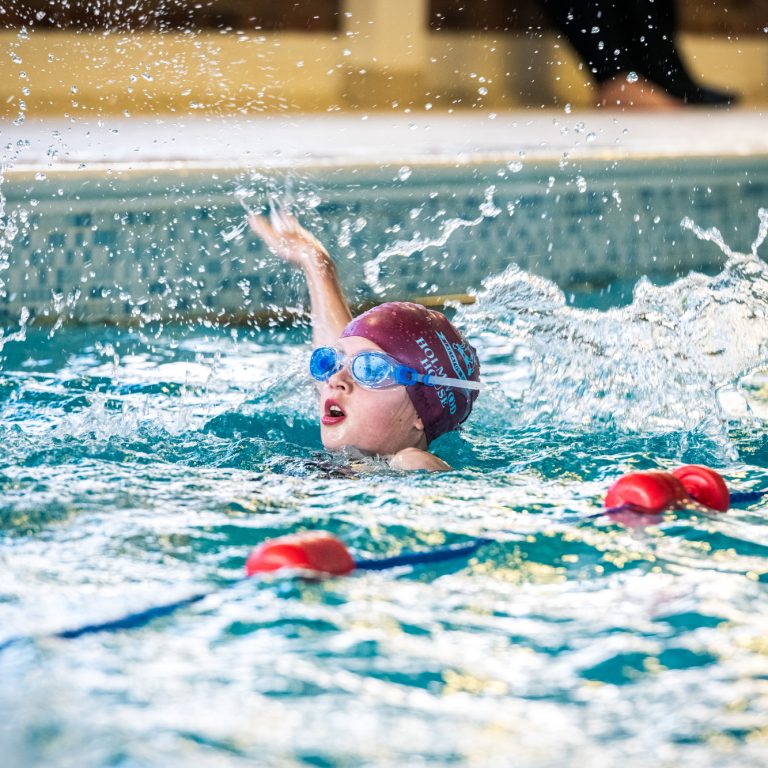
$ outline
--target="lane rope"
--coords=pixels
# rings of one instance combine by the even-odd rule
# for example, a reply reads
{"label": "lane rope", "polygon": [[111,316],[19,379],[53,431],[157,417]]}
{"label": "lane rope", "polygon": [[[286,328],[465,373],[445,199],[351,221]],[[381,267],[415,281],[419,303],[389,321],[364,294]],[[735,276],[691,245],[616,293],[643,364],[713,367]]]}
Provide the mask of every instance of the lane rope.
{"label": "lane rope", "polygon": [[[265,541],[252,550],[246,562],[246,574],[219,588],[197,593],[165,604],[130,613],[116,619],[84,625],[47,634],[10,637],[0,643],[0,652],[13,645],[48,638],[69,640],[101,633],[113,633],[142,627],[156,619],[172,614],[249,580],[254,576],[288,569],[292,575],[337,576],[346,575],[355,571],[381,571],[405,567],[415,567],[470,557],[485,546],[503,542],[489,537],[477,537],[461,543],[424,550],[402,552],[398,555],[376,558],[353,558],[345,544],[325,531],[308,531]],[[581,518],[585,520],[625,513],[657,516],[668,510],[692,507],[699,511],[718,513],[727,511],[732,504],[748,504],[763,499],[768,493],[768,489],[736,492],[730,493],[721,476],[712,469],[698,465],[686,465],[673,472],[649,471],[630,473],[619,478],[607,491],[604,510]]]}

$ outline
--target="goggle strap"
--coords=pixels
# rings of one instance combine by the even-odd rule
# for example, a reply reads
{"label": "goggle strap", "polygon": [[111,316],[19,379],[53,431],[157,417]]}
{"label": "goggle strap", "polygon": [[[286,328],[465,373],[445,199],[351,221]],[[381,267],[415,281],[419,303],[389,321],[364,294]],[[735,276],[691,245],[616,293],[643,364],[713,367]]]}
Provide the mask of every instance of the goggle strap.
{"label": "goggle strap", "polygon": [[433,375],[428,374],[426,375],[418,375],[419,380],[426,386],[436,386],[441,385],[472,390],[480,390],[484,387],[481,382]]}

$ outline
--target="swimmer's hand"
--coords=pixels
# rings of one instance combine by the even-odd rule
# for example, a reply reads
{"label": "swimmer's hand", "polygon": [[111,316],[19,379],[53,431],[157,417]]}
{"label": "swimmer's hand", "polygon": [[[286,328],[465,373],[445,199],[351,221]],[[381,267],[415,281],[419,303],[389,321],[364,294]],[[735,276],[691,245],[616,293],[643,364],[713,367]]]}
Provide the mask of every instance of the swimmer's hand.
{"label": "swimmer's hand", "polygon": [[326,346],[335,344],[352,316],[339,280],[336,268],[330,255],[319,241],[302,227],[295,218],[281,210],[273,208],[269,218],[249,213],[248,222],[252,231],[259,236],[273,253],[303,270],[309,290],[313,341],[314,346]]}
{"label": "swimmer's hand", "polygon": [[274,212],[269,218],[253,214],[248,215],[248,223],[252,231],[262,239],[269,250],[285,260],[305,270],[319,260],[323,261],[330,260],[328,253],[321,243],[301,226],[295,217],[283,212]]}
{"label": "swimmer's hand", "polygon": [[409,447],[399,451],[391,457],[389,461],[390,465],[393,469],[408,470],[447,471],[452,469],[448,464],[436,456],[426,451],[413,447]]}

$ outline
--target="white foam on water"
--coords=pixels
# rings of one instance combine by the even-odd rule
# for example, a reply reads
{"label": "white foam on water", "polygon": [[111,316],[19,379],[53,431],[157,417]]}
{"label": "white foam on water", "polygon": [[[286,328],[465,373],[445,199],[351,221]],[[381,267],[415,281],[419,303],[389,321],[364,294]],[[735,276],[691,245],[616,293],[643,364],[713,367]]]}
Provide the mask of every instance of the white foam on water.
{"label": "white foam on water", "polygon": [[748,255],[732,251],[716,229],[702,230],[688,218],[681,224],[703,240],[717,244],[727,258],[721,273],[712,277],[694,272],[666,286],[653,285],[646,277],[637,282],[630,306],[602,311],[568,307],[563,293],[553,282],[528,274],[515,265],[486,281],[475,305],[461,309],[456,320],[474,336],[490,333],[509,349],[524,348],[530,361],[530,379],[513,418],[531,422],[546,417],[561,423],[582,424],[605,423],[631,431],[701,430],[724,437],[730,415],[723,410],[720,393],[738,386],[741,379],[768,364],[768,265],[758,257],[757,250],[768,234],[768,213],[761,208],[759,233]]}

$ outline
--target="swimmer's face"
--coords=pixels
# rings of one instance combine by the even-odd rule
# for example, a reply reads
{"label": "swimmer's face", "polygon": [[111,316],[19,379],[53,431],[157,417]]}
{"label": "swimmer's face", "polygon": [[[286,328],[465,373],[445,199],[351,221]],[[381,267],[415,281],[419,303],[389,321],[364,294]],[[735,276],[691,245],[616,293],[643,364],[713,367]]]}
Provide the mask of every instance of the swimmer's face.
{"label": "swimmer's face", "polygon": [[[426,448],[423,424],[416,412],[404,386],[398,386],[377,390],[367,389],[359,385],[345,366],[326,381],[318,384],[320,395],[321,438],[325,448],[332,451],[352,447],[370,455],[392,455],[407,447]],[[348,337],[339,339],[336,345],[348,358],[357,353],[370,350],[383,351],[378,345],[362,337]]]}

